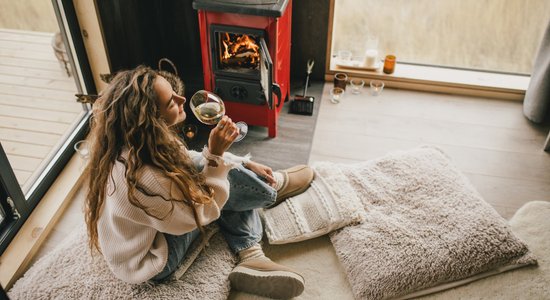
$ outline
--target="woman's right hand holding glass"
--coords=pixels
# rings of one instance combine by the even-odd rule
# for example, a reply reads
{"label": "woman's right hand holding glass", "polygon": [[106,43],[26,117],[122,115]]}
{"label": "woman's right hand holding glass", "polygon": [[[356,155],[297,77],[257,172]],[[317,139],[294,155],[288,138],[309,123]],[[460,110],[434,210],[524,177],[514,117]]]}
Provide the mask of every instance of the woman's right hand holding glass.
{"label": "woman's right hand holding glass", "polygon": [[239,130],[234,122],[228,117],[225,115],[211,131],[209,137],[208,145],[210,153],[214,155],[222,156],[225,151],[228,150],[231,145],[235,140],[239,134]]}

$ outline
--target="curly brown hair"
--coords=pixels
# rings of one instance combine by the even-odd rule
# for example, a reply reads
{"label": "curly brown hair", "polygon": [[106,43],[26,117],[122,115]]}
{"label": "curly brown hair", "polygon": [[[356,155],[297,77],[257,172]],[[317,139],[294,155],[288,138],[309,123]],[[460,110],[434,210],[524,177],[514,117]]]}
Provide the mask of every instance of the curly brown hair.
{"label": "curly brown hair", "polygon": [[[109,85],[94,105],[90,136],[91,146],[90,157],[86,169],[88,177],[88,191],[85,202],[85,219],[89,236],[89,248],[99,250],[97,223],[100,216],[100,212],[106,197],[106,187],[112,169],[116,161],[123,162],[126,168],[126,183],[128,187],[128,199],[131,204],[142,209],[150,216],[161,220],[164,216],[156,216],[140,203],[134,194],[136,190],[147,195],[152,195],[140,183],[140,175],[144,166],[152,166],[174,182],[183,195],[183,199],[163,199],[172,203],[172,210],[176,201],[184,202],[192,208],[197,226],[202,230],[195,206],[212,201],[214,191],[205,184],[205,178],[195,167],[186,151],[181,149],[186,145],[162,119],[157,104],[157,95],[153,87],[154,81],[160,74],[148,67],[140,66],[132,70],[118,72]],[[120,154],[127,151],[127,158],[123,159]]]}

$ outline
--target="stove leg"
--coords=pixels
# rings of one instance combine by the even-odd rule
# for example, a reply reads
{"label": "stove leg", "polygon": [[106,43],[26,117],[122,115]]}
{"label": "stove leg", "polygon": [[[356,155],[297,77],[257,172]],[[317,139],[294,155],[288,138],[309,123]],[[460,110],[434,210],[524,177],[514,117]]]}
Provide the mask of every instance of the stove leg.
{"label": "stove leg", "polygon": [[277,134],[277,117],[275,116],[269,116],[268,129],[268,137],[271,138],[275,138]]}
{"label": "stove leg", "polygon": [[269,127],[268,130],[268,137],[272,138],[276,137],[277,133],[277,128],[275,127]]}

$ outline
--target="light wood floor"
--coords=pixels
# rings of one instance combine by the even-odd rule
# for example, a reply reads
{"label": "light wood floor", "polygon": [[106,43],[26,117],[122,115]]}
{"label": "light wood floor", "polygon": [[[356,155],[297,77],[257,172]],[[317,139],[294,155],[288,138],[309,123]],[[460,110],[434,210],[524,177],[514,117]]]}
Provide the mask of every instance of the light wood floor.
{"label": "light wood floor", "polygon": [[[378,97],[369,96],[365,89],[361,95],[347,95],[340,104],[329,103],[328,87],[326,83],[314,135],[310,162],[325,160],[350,163],[379,157],[391,151],[408,149],[425,144],[436,145],[443,149],[472,182],[486,200],[505,218],[509,219],[520,206],[531,200],[550,200],[550,154],[541,150],[550,126],[535,126],[526,121],[522,114],[522,104],[517,102],[387,89]],[[42,256],[53,248],[78,224],[83,224],[81,209],[84,194],[80,191],[36,257]]]}
{"label": "light wood floor", "polygon": [[0,29],[0,140],[20,185],[25,189],[44,164],[49,161],[49,157],[57,152],[57,147],[65,140],[64,136],[70,132],[73,124],[80,119],[83,112],[82,106],[75,101],[76,86],[73,77],[68,77],[55,57],[51,42],[53,33]]}
{"label": "light wood floor", "polygon": [[423,144],[436,145],[445,151],[459,168],[464,172],[481,194],[504,218],[508,219],[526,202],[534,200],[550,200],[550,153],[542,151],[550,126],[546,124],[542,126],[533,125],[522,115],[522,102],[507,101],[430,93],[387,89],[378,97],[368,95],[365,89],[361,95],[348,94],[340,104],[335,105],[328,101],[328,85],[326,86],[309,162],[323,160],[353,162],[376,158],[390,151],[409,149]]}

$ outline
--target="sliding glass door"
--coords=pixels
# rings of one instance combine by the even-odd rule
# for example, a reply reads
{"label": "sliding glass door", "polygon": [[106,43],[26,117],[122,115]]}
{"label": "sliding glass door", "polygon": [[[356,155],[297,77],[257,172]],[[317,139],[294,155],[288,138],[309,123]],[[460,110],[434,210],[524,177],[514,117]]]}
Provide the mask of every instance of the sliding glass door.
{"label": "sliding glass door", "polygon": [[26,0],[20,1],[0,0],[2,7],[0,22],[0,185],[0,253],[4,251],[10,241],[45,193],[74,152],[73,146],[76,141],[83,138],[87,130],[90,107],[76,102],[75,93],[95,93],[72,1],[55,0],[51,2]]}

